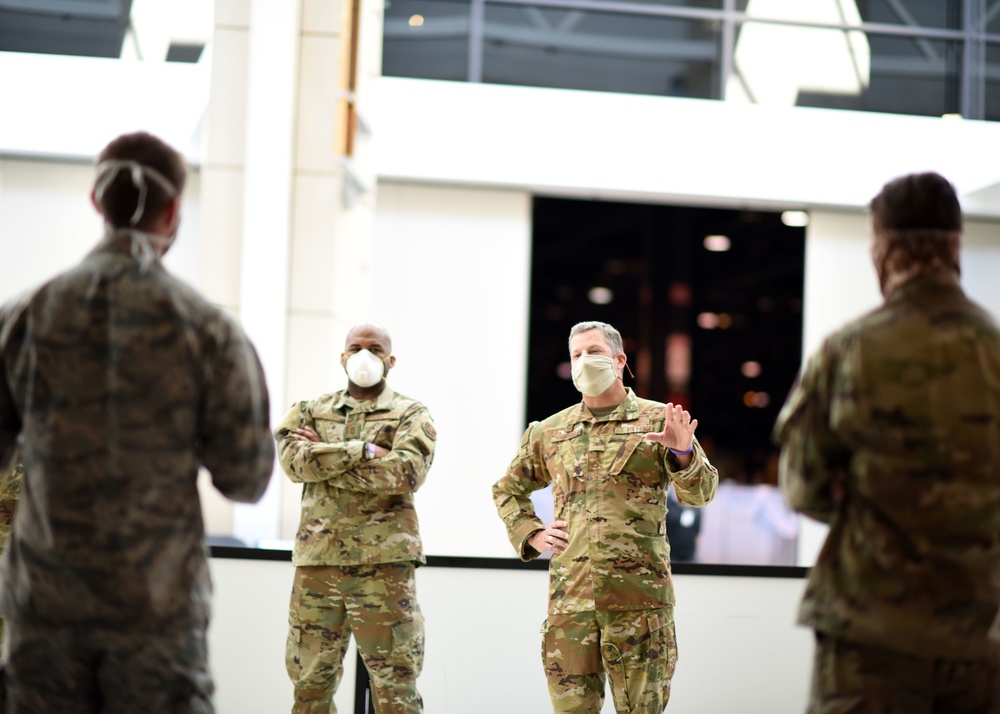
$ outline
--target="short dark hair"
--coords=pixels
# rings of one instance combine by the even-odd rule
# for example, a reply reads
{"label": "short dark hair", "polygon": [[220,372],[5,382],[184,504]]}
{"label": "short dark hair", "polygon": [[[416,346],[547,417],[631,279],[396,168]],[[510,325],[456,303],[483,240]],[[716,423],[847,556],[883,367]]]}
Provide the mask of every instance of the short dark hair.
{"label": "short dark hair", "polygon": [[961,208],[954,187],[944,178],[936,173],[930,172],[902,176],[885,184],[880,192],[869,202],[875,229],[901,232],[920,231],[962,232],[962,217]]}
{"label": "short dark hair", "polygon": [[[175,189],[172,194],[156,180],[146,180],[146,193],[144,206],[135,228],[147,228],[172,200],[183,192],[186,176],[185,162],[181,154],[160,139],[146,132],[136,132],[117,137],[103,149],[98,158],[98,168],[106,162],[123,161],[133,161],[160,174]],[[104,219],[117,228],[130,225],[139,205],[140,191],[133,181],[129,170],[111,168],[117,173],[112,175],[102,195],[97,198]],[[99,170],[96,182],[100,182],[105,174]]]}

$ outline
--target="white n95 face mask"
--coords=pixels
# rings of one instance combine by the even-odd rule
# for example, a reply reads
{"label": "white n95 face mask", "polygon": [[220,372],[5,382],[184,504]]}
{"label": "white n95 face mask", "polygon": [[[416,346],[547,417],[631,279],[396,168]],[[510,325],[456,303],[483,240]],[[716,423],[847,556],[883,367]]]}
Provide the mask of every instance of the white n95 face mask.
{"label": "white n95 face mask", "polygon": [[384,376],[384,362],[368,350],[361,350],[347,358],[345,369],[351,382],[361,387],[371,387],[377,384]]}
{"label": "white n95 face mask", "polygon": [[580,356],[572,366],[572,379],[575,387],[584,395],[595,397],[606,391],[618,378],[614,366],[614,361],[610,356],[587,354]]}

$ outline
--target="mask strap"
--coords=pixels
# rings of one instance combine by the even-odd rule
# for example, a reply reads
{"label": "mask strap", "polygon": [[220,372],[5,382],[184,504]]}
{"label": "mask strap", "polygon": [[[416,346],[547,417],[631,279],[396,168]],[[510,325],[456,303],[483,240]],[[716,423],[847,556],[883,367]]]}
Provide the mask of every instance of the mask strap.
{"label": "mask strap", "polygon": [[130,228],[116,228],[109,223],[105,223],[105,236],[111,236],[117,234],[126,234],[131,238],[130,249],[132,257],[138,262],[141,274],[147,273],[152,265],[160,258],[155,246],[163,248],[169,248],[173,241],[172,237],[161,236]]}
{"label": "mask strap", "polygon": [[134,226],[140,221],[145,209],[145,203],[148,191],[146,178],[152,179],[156,183],[172,198],[176,196],[177,190],[163,174],[151,167],[129,159],[102,161],[97,167],[97,182],[95,186],[95,197],[100,204],[107,189],[116,177],[121,169],[128,169],[133,184],[140,192],[136,208],[128,224]]}
{"label": "mask strap", "polygon": [[627,369],[630,376],[630,377],[633,381],[635,379],[634,375],[631,371],[630,367],[629,367],[627,361],[624,366],[625,366],[626,371]]}

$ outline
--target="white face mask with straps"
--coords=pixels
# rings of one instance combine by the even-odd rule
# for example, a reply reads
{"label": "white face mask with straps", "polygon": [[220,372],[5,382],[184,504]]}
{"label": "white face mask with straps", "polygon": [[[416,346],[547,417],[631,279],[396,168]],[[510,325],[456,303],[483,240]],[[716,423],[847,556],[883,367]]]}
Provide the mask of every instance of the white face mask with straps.
{"label": "white face mask with straps", "polygon": [[142,272],[146,272],[162,253],[172,245],[175,236],[164,236],[151,234],[134,228],[143,217],[148,192],[147,179],[152,181],[162,188],[169,198],[174,198],[177,194],[177,189],[163,174],[151,167],[130,159],[113,159],[101,162],[97,167],[94,194],[96,201],[100,204],[107,190],[122,170],[127,170],[133,184],[137,189],[139,194],[135,211],[129,221],[130,228],[119,228],[105,222],[105,234],[128,233],[131,238],[131,253],[138,263]]}
{"label": "white face mask with straps", "polygon": [[371,387],[379,383],[384,377],[385,372],[384,361],[366,349],[361,350],[349,356],[345,364],[345,369],[351,382],[361,387]]}

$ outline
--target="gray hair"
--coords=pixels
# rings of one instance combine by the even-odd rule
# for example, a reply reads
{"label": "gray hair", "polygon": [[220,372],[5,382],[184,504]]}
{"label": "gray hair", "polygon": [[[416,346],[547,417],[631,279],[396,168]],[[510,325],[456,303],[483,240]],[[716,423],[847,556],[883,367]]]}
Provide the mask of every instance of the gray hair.
{"label": "gray hair", "polygon": [[571,328],[569,335],[569,341],[578,334],[593,330],[600,330],[603,334],[607,343],[611,350],[613,356],[624,353],[622,337],[619,331],[609,324],[597,321],[587,321],[578,323]]}

